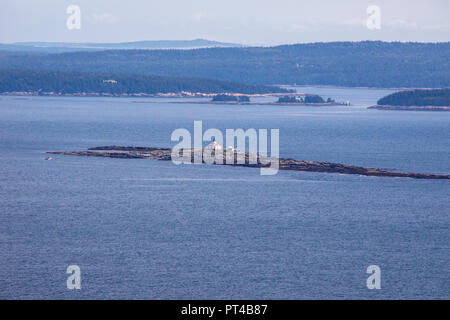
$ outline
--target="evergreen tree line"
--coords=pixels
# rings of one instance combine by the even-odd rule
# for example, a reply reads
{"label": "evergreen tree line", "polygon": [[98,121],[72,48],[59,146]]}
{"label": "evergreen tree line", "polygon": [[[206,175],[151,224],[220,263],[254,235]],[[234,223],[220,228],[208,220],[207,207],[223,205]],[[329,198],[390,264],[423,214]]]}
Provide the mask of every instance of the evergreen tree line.
{"label": "evergreen tree line", "polygon": [[377,104],[380,105],[405,106],[450,106],[450,87],[445,89],[437,89],[429,90],[425,89],[420,89],[396,92],[386,96],[378,100]]}
{"label": "evergreen tree line", "polygon": [[51,92],[64,94],[85,93],[91,93],[112,94],[114,95],[143,93],[150,94],[180,92],[183,91],[205,93],[240,93],[247,94],[281,92],[288,92],[288,90],[272,86],[258,85],[250,85],[219,80],[193,78],[171,77],[154,76],[123,74],[109,74],[86,72],[33,71],[25,70],[2,70],[0,73],[0,93],[9,92]]}

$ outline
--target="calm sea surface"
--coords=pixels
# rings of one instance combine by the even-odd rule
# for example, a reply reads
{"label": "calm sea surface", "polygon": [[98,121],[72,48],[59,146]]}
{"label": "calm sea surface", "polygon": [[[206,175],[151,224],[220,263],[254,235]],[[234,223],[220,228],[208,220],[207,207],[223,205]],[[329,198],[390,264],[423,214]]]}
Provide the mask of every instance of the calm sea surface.
{"label": "calm sea surface", "polygon": [[[353,106],[327,107],[264,106],[237,106],[161,103],[135,103],[136,98],[0,97],[0,299],[64,298],[235,299],[387,299],[450,298],[450,181],[440,181],[281,171],[275,176],[261,176],[257,169],[199,165],[175,165],[170,162],[148,160],[53,156],[53,161],[45,161],[46,151],[82,150],[92,146],[113,145],[171,147],[170,134],[176,128],[193,129],[193,120],[203,120],[203,128],[280,128],[280,156],[422,173],[450,173],[450,113],[366,110],[380,97],[392,91],[355,89],[297,88],[303,91],[352,102]],[[81,267],[82,290],[68,290],[66,268],[73,263]],[[366,268],[373,264],[381,267],[381,290],[368,290]],[[144,99],[165,102],[172,100]]]}

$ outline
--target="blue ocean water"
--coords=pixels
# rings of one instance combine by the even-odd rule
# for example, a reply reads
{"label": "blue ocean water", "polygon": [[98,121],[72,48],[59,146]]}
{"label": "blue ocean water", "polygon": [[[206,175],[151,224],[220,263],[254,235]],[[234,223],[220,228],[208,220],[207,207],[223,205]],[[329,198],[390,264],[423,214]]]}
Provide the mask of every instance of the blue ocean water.
{"label": "blue ocean water", "polygon": [[[175,165],[170,162],[149,160],[54,156],[52,161],[44,161],[46,151],[83,150],[91,146],[120,145],[171,147],[170,134],[176,128],[193,129],[193,120],[203,120],[203,128],[280,128],[280,156],[414,172],[450,174],[450,114],[441,112],[385,111],[365,109],[390,90],[311,88],[297,89],[351,102],[352,106],[324,107],[203,105],[166,103],[167,99],[40,97],[0,97],[0,298],[51,299],[109,298],[152,299],[422,299],[449,298],[450,181],[425,180],[282,171],[273,176],[261,176],[258,169],[199,165]],[[66,268],[73,264],[81,267],[82,290],[68,290]],[[368,290],[366,268],[373,264],[381,267],[381,290]],[[161,103],[139,103],[148,100]]]}

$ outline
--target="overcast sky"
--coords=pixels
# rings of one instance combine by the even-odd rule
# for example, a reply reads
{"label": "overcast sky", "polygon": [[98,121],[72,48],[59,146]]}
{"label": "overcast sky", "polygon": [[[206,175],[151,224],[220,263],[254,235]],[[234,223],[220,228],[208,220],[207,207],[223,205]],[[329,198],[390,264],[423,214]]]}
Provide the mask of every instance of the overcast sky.
{"label": "overcast sky", "polygon": [[[116,42],[146,40],[170,40],[203,38],[212,40],[255,45],[271,45],[285,43],[298,43],[324,41],[367,40],[406,41],[450,41],[450,0],[307,0],[161,0],[67,0],[0,0],[0,42],[39,41],[80,42]],[[67,7],[73,3],[81,8],[81,28],[77,30],[69,30],[66,26],[66,21],[69,16],[66,12]],[[370,30],[365,23],[369,15],[366,10],[369,5],[377,5],[381,10],[381,29]]]}

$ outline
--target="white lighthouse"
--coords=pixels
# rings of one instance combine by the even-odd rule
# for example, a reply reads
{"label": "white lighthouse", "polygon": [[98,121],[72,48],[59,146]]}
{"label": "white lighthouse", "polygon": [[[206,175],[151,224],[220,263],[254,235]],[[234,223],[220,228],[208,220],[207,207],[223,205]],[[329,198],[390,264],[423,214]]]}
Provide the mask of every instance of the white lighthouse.
{"label": "white lighthouse", "polygon": [[221,150],[222,150],[222,146],[215,141],[212,141],[206,148],[206,149]]}

